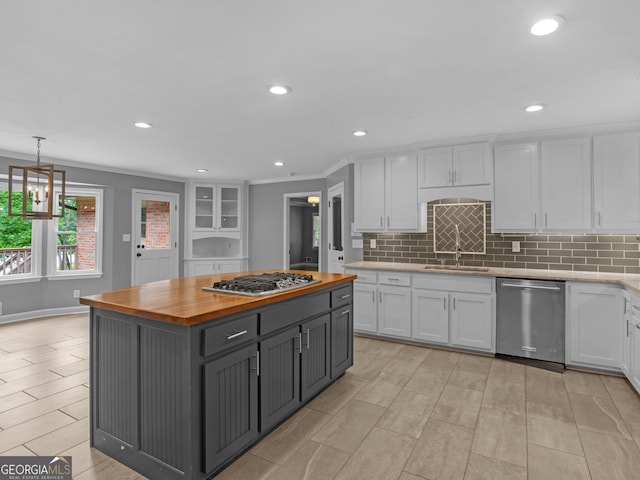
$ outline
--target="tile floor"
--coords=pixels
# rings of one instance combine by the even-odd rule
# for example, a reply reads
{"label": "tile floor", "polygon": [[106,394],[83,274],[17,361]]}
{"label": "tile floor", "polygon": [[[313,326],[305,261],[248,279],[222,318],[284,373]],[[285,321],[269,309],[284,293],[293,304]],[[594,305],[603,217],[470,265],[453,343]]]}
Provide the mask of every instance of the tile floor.
{"label": "tile floor", "polygon": [[[341,378],[218,476],[221,480],[269,480],[334,479],[339,480],[514,479],[640,479],[640,398],[623,378],[566,371],[563,375],[490,358],[363,338],[355,338],[355,365]],[[88,446],[88,315],[73,315],[0,325],[0,455],[73,455],[74,479],[143,479],[136,473]]]}

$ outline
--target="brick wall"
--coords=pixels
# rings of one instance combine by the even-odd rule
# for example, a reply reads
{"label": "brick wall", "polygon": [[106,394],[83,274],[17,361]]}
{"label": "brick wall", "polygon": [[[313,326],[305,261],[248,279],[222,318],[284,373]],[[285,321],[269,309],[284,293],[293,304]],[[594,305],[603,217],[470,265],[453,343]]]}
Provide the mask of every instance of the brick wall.
{"label": "brick wall", "polygon": [[[640,273],[640,244],[635,235],[595,234],[491,234],[491,206],[490,202],[486,202],[486,254],[462,255],[461,264],[471,266],[476,266],[584,271],[597,272]],[[433,204],[475,201],[468,199],[446,199],[428,203],[428,233],[363,233],[364,245],[363,261],[399,262],[424,264],[444,262],[449,265],[455,264],[455,254],[434,252]],[[511,251],[512,241],[519,241],[521,250],[518,254]],[[371,249],[371,239],[376,239],[377,249]]]}

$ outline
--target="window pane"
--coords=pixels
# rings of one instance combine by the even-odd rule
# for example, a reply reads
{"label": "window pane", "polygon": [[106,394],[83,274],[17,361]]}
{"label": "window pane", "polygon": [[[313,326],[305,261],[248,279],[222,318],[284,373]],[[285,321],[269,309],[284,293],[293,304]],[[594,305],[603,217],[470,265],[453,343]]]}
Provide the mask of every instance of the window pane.
{"label": "window pane", "polygon": [[65,201],[65,216],[58,220],[57,237],[57,271],[72,270],[96,270],[96,198],[92,196],[66,196]]}
{"label": "window pane", "polygon": [[315,213],[313,215],[313,247],[315,248],[319,248],[320,244],[320,218],[319,214]]}
{"label": "window pane", "polygon": [[[8,191],[5,187],[1,187],[0,192],[0,276],[32,273],[32,252],[31,248],[32,240],[32,221],[23,219],[19,217],[8,216]],[[22,194],[14,191],[13,198],[13,205],[16,211],[22,211]]]}
{"label": "window pane", "polygon": [[145,245],[145,249],[166,249],[170,248],[170,202],[150,200],[142,200],[141,223],[140,227],[141,235],[141,243]]}

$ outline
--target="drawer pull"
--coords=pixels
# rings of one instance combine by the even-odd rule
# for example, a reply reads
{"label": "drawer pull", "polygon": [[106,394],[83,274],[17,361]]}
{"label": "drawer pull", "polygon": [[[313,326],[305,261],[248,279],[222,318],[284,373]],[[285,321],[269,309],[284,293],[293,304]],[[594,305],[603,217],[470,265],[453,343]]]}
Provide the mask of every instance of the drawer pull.
{"label": "drawer pull", "polygon": [[227,336],[227,340],[230,340],[241,336],[248,333],[247,329],[243,331],[239,331],[229,336]]}
{"label": "drawer pull", "polygon": [[398,277],[388,277],[386,278],[390,281],[400,281],[400,278]]}
{"label": "drawer pull", "polygon": [[343,316],[349,313],[350,311],[351,310],[346,310],[342,312],[341,311],[340,315]]}
{"label": "drawer pull", "polygon": [[345,299],[351,297],[351,294],[344,294],[346,295],[342,295],[341,298],[341,299]]}

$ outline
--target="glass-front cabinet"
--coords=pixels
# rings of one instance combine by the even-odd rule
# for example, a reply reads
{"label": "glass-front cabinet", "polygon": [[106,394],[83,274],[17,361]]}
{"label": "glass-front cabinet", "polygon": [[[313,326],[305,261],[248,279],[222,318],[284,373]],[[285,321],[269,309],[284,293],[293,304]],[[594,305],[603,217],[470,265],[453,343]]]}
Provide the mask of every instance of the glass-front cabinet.
{"label": "glass-front cabinet", "polygon": [[246,183],[205,183],[188,181],[186,186],[188,226],[186,230],[184,263],[186,276],[241,271],[246,270],[248,266],[245,222],[246,205],[244,201],[246,193]]}
{"label": "glass-front cabinet", "polygon": [[195,184],[193,187],[193,229],[199,231],[239,231],[241,223],[240,212],[241,212],[240,195],[241,185],[215,185]]}

